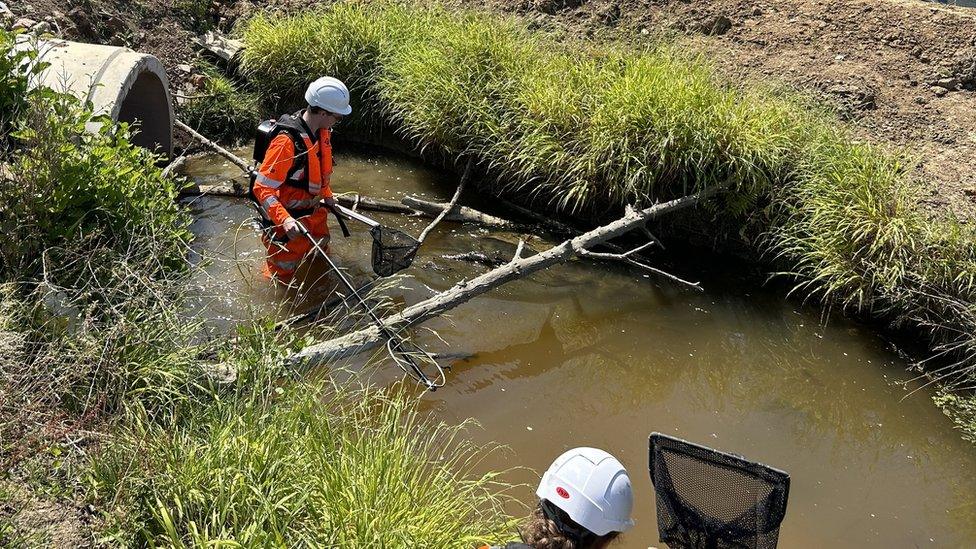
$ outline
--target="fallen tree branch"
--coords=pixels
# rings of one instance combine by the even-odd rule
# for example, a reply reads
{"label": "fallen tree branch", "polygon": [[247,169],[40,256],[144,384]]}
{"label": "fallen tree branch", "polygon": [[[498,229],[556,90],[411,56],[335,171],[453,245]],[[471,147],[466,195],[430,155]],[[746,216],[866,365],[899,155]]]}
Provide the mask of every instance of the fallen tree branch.
{"label": "fallen tree branch", "polygon": [[429,215],[406,206],[399,202],[369,197],[355,193],[351,195],[347,193],[335,195],[335,199],[344,206],[354,210],[362,209],[372,211],[378,211],[411,215]]}
{"label": "fallen tree branch", "polygon": [[176,126],[187,133],[202,144],[213,150],[237,166],[246,173],[251,172],[251,167],[240,158],[204,136],[196,131],[192,128],[181,121],[177,119],[173,121]]}
{"label": "fallen tree branch", "polygon": [[470,175],[474,163],[473,159],[469,159],[468,163],[455,191],[454,195],[444,208],[426,228],[422,232],[418,238],[418,245],[423,243],[430,232],[434,228],[456,207],[465,185]]}
{"label": "fallen tree branch", "polygon": [[[715,194],[727,185],[716,185],[698,193],[630,213],[615,221],[587,232],[540,253],[526,258],[516,258],[502,266],[481,275],[469,281],[463,280],[448,290],[407,308],[399,313],[387,317],[380,322],[393,329],[398,330],[423,322],[503,284],[578,256],[587,249],[640,227],[649,220],[664,214],[690,207]],[[310,346],[288,357],[288,364],[313,366],[347,358],[371,349],[385,341],[377,326],[371,326],[344,336]]]}
{"label": "fallen tree branch", "polygon": [[[358,194],[345,193],[335,195],[336,201],[342,205],[351,209],[357,209],[433,217],[434,215],[416,210],[399,202],[363,196]],[[248,198],[248,189],[235,182],[221,185],[194,185],[181,190],[179,196],[194,196],[203,195]]]}
{"label": "fallen tree branch", "polygon": [[433,215],[448,211],[443,218],[450,221],[475,223],[498,229],[512,229],[517,228],[517,224],[507,220],[486,214],[474,209],[463,206],[456,206],[448,209],[448,204],[431,202],[411,197],[405,197],[400,201],[405,205],[424,213]]}

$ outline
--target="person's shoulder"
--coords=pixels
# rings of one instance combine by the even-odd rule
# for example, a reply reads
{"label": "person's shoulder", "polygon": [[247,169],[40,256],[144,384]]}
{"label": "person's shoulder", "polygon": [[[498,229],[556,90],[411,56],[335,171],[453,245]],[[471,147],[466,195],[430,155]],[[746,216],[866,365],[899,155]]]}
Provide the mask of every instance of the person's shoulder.
{"label": "person's shoulder", "polygon": [[290,134],[286,131],[278,131],[273,137],[270,142],[270,146],[281,147],[294,147],[294,140]]}

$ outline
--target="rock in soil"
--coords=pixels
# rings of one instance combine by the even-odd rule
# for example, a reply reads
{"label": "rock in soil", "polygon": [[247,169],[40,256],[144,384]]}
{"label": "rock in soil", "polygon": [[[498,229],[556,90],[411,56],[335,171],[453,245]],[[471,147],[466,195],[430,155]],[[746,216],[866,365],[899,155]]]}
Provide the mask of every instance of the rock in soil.
{"label": "rock in soil", "polygon": [[26,30],[31,29],[39,23],[33,19],[27,18],[18,18],[14,23],[12,27],[13,30]]}

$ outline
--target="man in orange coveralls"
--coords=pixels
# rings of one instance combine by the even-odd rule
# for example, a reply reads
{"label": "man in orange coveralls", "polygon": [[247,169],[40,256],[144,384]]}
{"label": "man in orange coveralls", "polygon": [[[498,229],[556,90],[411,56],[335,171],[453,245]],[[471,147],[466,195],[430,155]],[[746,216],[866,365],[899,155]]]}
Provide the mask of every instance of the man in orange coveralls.
{"label": "man in orange coveralls", "polygon": [[286,283],[290,282],[300,262],[314,248],[309,239],[301,234],[298,223],[302,223],[313,237],[324,247],[329,241],[326,206],[335,205],[329,179],[333,171],[332,152],[330,140],[332,128],[342,117],[352,113],[349,91],[342,81],[331,77],[321,77],[310,84],[305,95],[308,107],[291,115],[283,115],[276,122],[275,129],[276,133],[270,142],[263,161],[255,176],[253,192],[266,219],[273,224],[273,231],[265,231],[262,240],[268,252],[265,276]]}

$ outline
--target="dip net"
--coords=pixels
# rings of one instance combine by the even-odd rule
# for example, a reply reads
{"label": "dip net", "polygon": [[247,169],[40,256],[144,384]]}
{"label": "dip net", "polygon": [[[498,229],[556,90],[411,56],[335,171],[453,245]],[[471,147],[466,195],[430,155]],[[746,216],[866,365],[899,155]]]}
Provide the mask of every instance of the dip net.
{"label": "dip net", "polygon": [[789,490],[789,475],[782,471],[730,454],[721,452],[654,432],[649,441],[649,470],[656,494],[658,527],[661,541],[671,548],[776,548],[778,540],[779,528],[785,514]]}
{"label": "dip net", "polygon": [[372,268],[377,275],[383,277],[389,276],[410,266],[420,246],[420,241],[401,231],[380,225],[371,228],[370,232],[373,240],[372,249]]}

